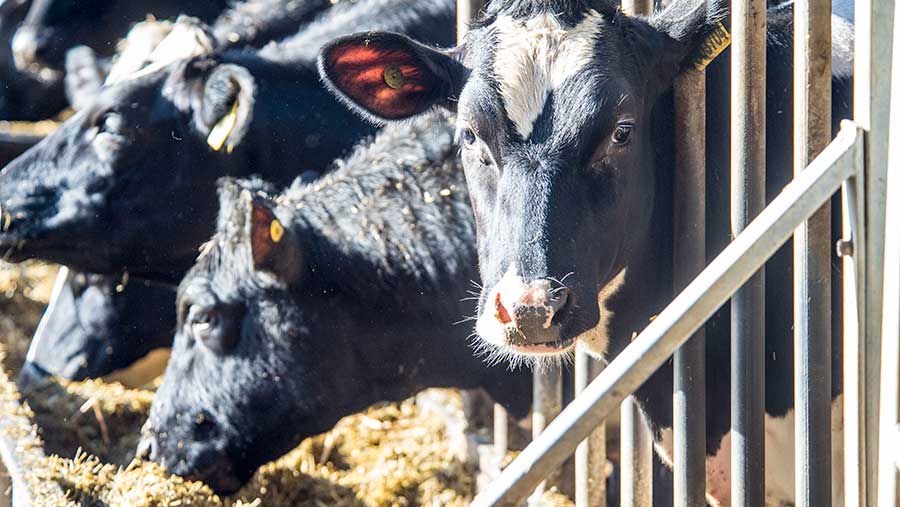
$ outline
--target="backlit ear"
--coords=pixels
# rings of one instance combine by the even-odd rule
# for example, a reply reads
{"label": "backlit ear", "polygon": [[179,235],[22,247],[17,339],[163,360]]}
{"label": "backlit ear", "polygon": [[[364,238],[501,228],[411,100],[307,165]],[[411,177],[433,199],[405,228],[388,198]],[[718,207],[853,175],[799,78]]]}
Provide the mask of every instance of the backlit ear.
{"label": "backlit ear", "polygon": [[214,69],[206,80],[200,105],[198,121],[201,125],[200,131],[206,133],[208,146],[215,151],[223,151],[230,153],[243,139],[252,120],[255,98],[255,82],[253,77],[245,68],[230,64],[223,64]]}
{"label": "backlit ear", "polygon": [[250,208],[249,232],[251,259],[255,270],[274,274],[281,282],[290,283],[298,278],[303,262],[301,249],[294,233],[286,228],[285,224],[276,217],[274,210],[275,204],[261,196],[255,196],[251,199]]}
{"label": "backlit ear", "polygon": [[399,34],[374,32],[354,35],[338,39],[325,47],[319,57],[319,69],[323,80],[340,97],[368,118],[378,123],[412,117],[427,110],[435,105],[443,105],[453,109],[465,78],[464,68],[450,53],[427,47]]}

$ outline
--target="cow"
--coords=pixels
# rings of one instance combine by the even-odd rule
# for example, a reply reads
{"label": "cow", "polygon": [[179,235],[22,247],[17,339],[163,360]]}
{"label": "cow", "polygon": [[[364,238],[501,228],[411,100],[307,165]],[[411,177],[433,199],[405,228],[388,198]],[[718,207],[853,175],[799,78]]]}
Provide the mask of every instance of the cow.
{"label": "cow", "polygon": [[212,22],[229,7],[228,0],[196,0],[189,2],[174,0],[155,1],[97,0],[89,2],[80,2],[76,0],[33,0],[23,22],[13,37],[12,48],[16,64],[22,70],[32,71],[47,80],[59,80],[64,67],[66,51],[81,44],[87,46],[102,56],[112,56],[116,48],[115,42],[124,36],[132,24],[143,19],[149,14],[161,19],[174,18],[180,14],[188,14]]}
{"label": "cow", "polygon": [[[48,324],[47,329],[67,330],[67,336],[46,334],[30,357],[36,367],[22,370],[28,372],[72,373],[77,378],[102,376],[154,348],[170,345],[175,316],[163,317],[174,305],[174,290],[168,304],[157,307],[158,318],[141,321],[145,311],[125,311],[130,305],[112,300],[124,298],[138,303],[144,288],[129,283],[123,290],[139,294],[123,296],[115,290],[124,272],[129,272],[132,283],[142,278],[158,284],[176,284],[195,260],[197,247],[211,235],[215,222],[215,180],[222,176],[256,174],[283,186],[305,171],[313,178],[356,142],[376,130],[347,111],[321,85],[314,65],[319,48],[334,37],[361,29],[386,29],[404,32],[442,44],[450,44],[454,37],[455,6],[452,0],[427,0],[411,4],[398,0],[371,0],[338,4],[293,37],[253,52],[235,50],[196,58],[102,89],[96,100],[65,123],[60,129],[0,172],[0,257],[15,261],[36,257],[68,265],[78,271],[110,275],[90,293],[76,287],[60,290],[71,295],[56,313],[61,318],[79,313],[80,294],[106,294],[102,308],[116,309],[111,328],[71,328],[71,321]],[[54,345],[71,339],[70,351],[82,347],[102,356],[112,349],[114,357],[93,357],[83,367],[81,354],[56,354]],[[92,346],[92,342],[107,343],[108,347]]]}
{"label": "cow", "polygon": [[426,387],[484,388],[517,417],[527,414],[531,398],[529,374],[524,368],[512,373],[501,365],[488,365],[473,355],[467,341],[469,327],[458,323],[460,314],[475,311],[467,292],[477,274],[472,215],[448,115],[436,114],[411,123],[389,126],[317,182],[295,184],[282,195],[271,196],[271,186],[259,181],[224,181],[220,188],[221,201],[217,231],[179,287],[175,344],[163,381],[154,400],[138,455],[163,463],[171,473],[202,480],[219,493],[234,493],[263,463],[275,459],[308,437],[328,430],[340,418],[382,400],[400,400]]}
{"label": "cow", "polygon": [[[625,16],[612,1],[591,6],[579,0],[493,2],[458,47],[440,51],[393,33],[368,33],[340,38],[323,49],[319,68],[332,89],[360,114],[379,123],[409,118],[439,105],[456,110],[461,156],[476,218],[481,283],[476,330],[481,342],[499,357],[540,362],[570,354],[577,343],[601,358],[613,359],[673,297],[673,82],[685,67],[708,64],[720,47],[705,42],[722,40],[727,1],[675,0],[649,17]],[[792,447],[793,399],[792,305],[785,297],[792,274],[789,244],[766,267],[766,421],[768,438],[766,491],[770,505],[793,504],[793,455],[776,446]],[[767,191],[769,200],[791,179],[792,9],[790,2],[769,10],[767,46]],[[729,505],[730,373],[729,314],[727,306],[707,325],[707,488],[713,505]],[[729,156],[729,92],[730,59],[727,52],[708,65],[708,165],[710,231],[718,232],[708,254],[715,255],[727,239],[727,199]],[[663,448],[671,449],[672,365],[668,362],[635,393]],[[852,24],[833,16],[833,118],[848,118],[852,67]],[[840,395],[840,325],[835,323],[833,399]],[[833,284],[833,297],[839,298],[838,284]]]}

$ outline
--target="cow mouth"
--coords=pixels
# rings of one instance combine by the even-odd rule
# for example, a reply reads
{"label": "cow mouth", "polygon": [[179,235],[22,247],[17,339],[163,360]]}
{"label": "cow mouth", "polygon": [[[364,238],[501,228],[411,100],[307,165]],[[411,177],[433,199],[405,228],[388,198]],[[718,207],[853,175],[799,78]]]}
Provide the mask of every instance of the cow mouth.
{"label": "cow mouth", "polygon": [[571,351],[575,346],[576,342],[575,338],[567,338],[554,341],[536,344],[509,344],[506,346],[516,353],[530,355],[543,355],[545,356],[565,354]]}
{"label": "cow mouth", "polygon": [[227,496],[237,492],[245,483],[249,478],[243,480],[239,477],[231,460],[226,458],[213,465],[205,468],[200,472],[185,475],[184,478],[189,481],[199,481],[211,487],[217,494]]}

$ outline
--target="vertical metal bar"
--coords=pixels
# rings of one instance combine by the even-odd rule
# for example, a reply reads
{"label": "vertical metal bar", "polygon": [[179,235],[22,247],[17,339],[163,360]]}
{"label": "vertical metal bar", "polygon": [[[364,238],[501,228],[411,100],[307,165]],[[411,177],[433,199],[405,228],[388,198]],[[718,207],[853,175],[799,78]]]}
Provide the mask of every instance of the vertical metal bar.
{"label": "vertical metal bar", "polygon": [[483,0],[457,0],[457,42],[460,43],[463,39],[465,34],[468,30],[469,24],[476,16],[483,5]]}
{"label": "vertical metal bar", "polygon": [[495,452],[500,460],[505,456],[508,450],[508,415],[506,410],[501,404],[494,404],[493,409],[493,423],[494,445]]}
{"label": "vertical metal bar", "polygon": [[891,142],[888,148],[888,166],[894,168],[894,172],[887,174],[884,259],[882,346],[879,440],[882,451],[879,456],[878,507],[897,507],[900,497],[897,468],[900,463],[900,457],[896,453],[898,442],[898,423],[900,419],[900,175],[896,172],[900,164],[900,97],[900,30],[895,25],[893,31],[893,61],[891,87],[891,105],[889,125]]}
{"label": "vertical metal bar", "polygon": [[[675,148],[676,172],[675,181],[674,244],[675,288],[681,291],[706,265],[705,216],[706,169],[705,164],[706,136],[705,122],[706,116],[705,98],[706,94],[705,71],[691,69],[683,72],[675,82],[676,139]],[[674,507],[704,507],[706,486],[705,466],[706,452],[706,399],[705,336],[702,328],[674,354],[673,428],[674,436]]]}
{"label": "vertical metal bar", "polygon": [[[731,498],[733,506],[757,507],[765,504],[764,446],[765,368],[765,292],[764,269],[760,269],[731,299],[731,424],[732,438],[731,461]],[[733,0],[732,16],[733,41],[732,48],[732,134],[731,219],[732,235],[737,236],[765,206],[765,160],[766,0]]]}
{"label": "vertical metal bar", "polygon": [[621,507],[652,507],[652,466],[653,438],[634,397],[630,396],[621,403],[621,438],[620,447]]}
{"label": "vertical metal bar", "polygon": [[843,325],[844,431],[844,503],[846,507],[861,507],[865,505],[865,466],[864,403],[865,399],[864,380],[864,350],[865,322],[861,319],[865,312],[865,211],[860,197],[864,194],[864,154],[859,152],[856,162],[858,175],[847,180],[842,186],[842,239],[837,248],[842,255],[843,293]]}
{"label": "vertical metal bar", "polygon": [[[534,371],[533,397],[532,438],[536,438],[543,432],[546,427],[562,410],[562,372],[560,368],[552,367]],[[547,477],[545,481],[538,485],[534,492],[535,497],[539,497],[545,490],[548,484],[552,485],[557,483],[559,479],[556,473]]]}
{"label": "vertical metal bar", "polygon": [[857,0],[855,9],[854,114],[856,121],[866,132],[864,215],[866,235],[859,239],[865,243],[864,281],[865,301],[860,317],[865,326],[861,339],[861,378],[859,382],[864,394],[859,416],[863,422],[861,455],[857,457],[861,465],[856,472],[864,483],[860,484],[857,499],[850,500],[871,507],[875,504],[878,457],[878,385],[880,378],[880,342],[883,296],[885,186],[887,170],[887,148],[889,140],[889,108],[892,43],[891,31],[895,5],[894,0]]}
{"label": "vertical metal bar", "polygon": [[[593,430],[589,437],[580,443],[576,449],[575,459],[576,487],[576,496],[575,501],[576,507],[606,507],[606,479],[604,471],[606,464],[606,429],[604,423]],[[579,348],[576,353],[575,366],[575,391],[577,397],[591,381],[603,370],[601,364]]]}
{"label": "vertical metal bar", "polygon": [[629,15],[647,15],[652,13],[654,8],[654,0],[622,0],[621,3],[622,10]]}
{"label": "vertical metal bar", "polygon": [[[827,204],[795,231],[794,243],[795,453],[795,497],[797,507],[825,507],[831,504],[831,216],[831,206]],[[831,0],[796,0],[794,8],[794,172],[798,175],[831,140],[831,52],[821,48],[831,48]]]}

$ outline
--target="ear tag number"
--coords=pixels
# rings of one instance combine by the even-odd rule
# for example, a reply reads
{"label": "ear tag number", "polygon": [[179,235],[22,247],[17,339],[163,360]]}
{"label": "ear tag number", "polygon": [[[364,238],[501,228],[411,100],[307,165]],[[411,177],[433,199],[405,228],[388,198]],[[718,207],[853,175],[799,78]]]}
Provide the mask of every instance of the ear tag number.
{"label": "ear tag number", "polygon": [[397,65],[390,65],[384,69],[384,81],[391,89],[398,89],[402,87],[405,81],[402,71]]}
{"label": "ear tag number", "polygon": [[284,229],[279,220],[273,219],[270,225],[269,229],[269,233],[271,240],[275,243],[279,243],[283,237],[284,233]]}
{"label": "ear tag number", "polygon": [[[238,101],[235,100],[229,112],[219,120],[215,126],[211,130],[207,138],[208,145],[215,151],[221,150],[231,132],[232,132],[236,124],[237,116]],[[226,152],[231,153],[233,146],[229,144]]]}
{"label": "ear tag number", "polygon": [[694,65],[697,70],[702,71],[731,44],[732,37],[722,22],[720,22],[715,30],[700,47],[698,56]]}

